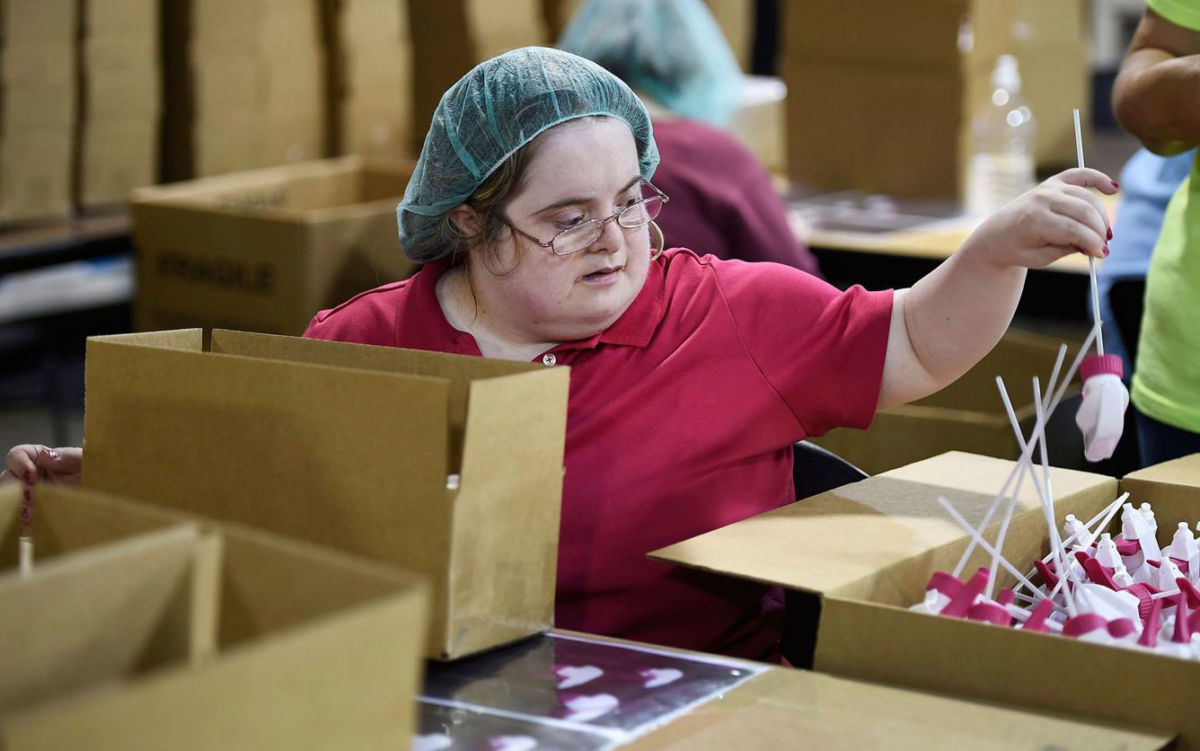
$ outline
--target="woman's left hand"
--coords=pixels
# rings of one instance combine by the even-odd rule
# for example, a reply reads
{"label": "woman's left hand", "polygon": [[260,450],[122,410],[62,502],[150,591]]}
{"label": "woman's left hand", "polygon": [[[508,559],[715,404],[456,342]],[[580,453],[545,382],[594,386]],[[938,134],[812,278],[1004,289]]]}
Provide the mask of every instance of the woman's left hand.
{"label": "woman's left hand", "polygon": [[1094,188],[1107,195],[1116,194],[1119,185],[1101,171],[1084,168],[1073,168],[1056,175],[1009,203],[986,220],[968,239],[962,250],[981,261],[1000,268],[1013,267],[1042,268],[1071,253],[1080,252],[1103,260],[1108,254],[1107,242],[1112,236],[1107,214],[1099,199],[1090,189]]}

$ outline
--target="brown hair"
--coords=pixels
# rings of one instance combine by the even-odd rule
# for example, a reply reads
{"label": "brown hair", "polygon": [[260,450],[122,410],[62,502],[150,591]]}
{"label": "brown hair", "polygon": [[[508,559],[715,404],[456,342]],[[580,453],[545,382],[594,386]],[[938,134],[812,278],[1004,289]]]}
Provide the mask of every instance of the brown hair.
{"label": "brown hair", "polygon": [[526,168],[532,156],[533,143],[529,143],[505,159],[463,203],[478,214],[481,222],[480,230],[472,234],[465,233],[452,219],[449,214],[443,217],[429,243],[450,249],[444,257],[449,267],[453,268],[469,264],[471,248],[478,245],[484,250],[483,261],[488,270],[497,275],[509,274],[515,267],[502,271],[495,268],[498,261],[492,250],[501,238],[501,232],[512,232],[502,216],[508,202],[520,189]]}

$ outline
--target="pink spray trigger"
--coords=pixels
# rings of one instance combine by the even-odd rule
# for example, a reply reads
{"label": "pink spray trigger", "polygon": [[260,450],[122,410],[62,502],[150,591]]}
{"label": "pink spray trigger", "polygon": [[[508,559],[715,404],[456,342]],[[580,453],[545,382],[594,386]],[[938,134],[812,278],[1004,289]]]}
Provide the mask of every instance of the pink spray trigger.
{"label": "pink spray trigger", "polygon": [[1023,630],[1045,633],[1051,633],[1050,627],[1046,625],[1046,620],[1053,611],[1053,603],[1048,599],[1042,599],[1034,608],[1029,618],[1022,627]]}
{"label": "pink spray trigger", "polygon": [[1178,577],[1177,584],[1181,593],[1186,594],[1187,605],[1191,610],[1200,609],[1200,592],[1186,577]]}
{"label": "pink spray trigger", "polygon": [[1136,555],[1140,552],[1140,545],[1136,539],[1130,539],[1118,538],[1115,542],[1118,553],[1123,557],[1132,557]]}
{"label": "pink spray trigger", "polygon": [[1080,372],[1084,382],[1082,400],[1076,415],[1076,423],[1084,438],[1085,457],[1091,462],[1097,462],[1111,457],[1123,433],[1125,412],[1129,402],[1129,394],[1121,378],[1124,370],[1119,356],[1109,354],[1088,356],[1080,364]]}
{"label": "pink spray trigger", "polygon": [[964,585],[959,579],[948,573],[943,571],[937,571],[932,575],[925,591],[934,590],[952,600],[963,590]]}
{"label": "pink spray trigger", "polygon": [[1113,580],[1112,574],[1093,557],[1087,556],[1081,553],[1079,557],[1085,571],[1093,583],[1100,584],[1114,590],[1120,589]]}
{"label": "pink spray trigger", "polygon": [[1011,625],[1012,617],[1004,607],[999,604],[992,602],[980,602],[972,607],[966,616],[968,620],[979,622],[990,623],[995,625],[1006,626]]}
{"label": "pink spray trigger", "polygon": [[974,605],[977,598],[986,589],[989,572],[987,568],[980,568],[942,611],[941,614],[952,617],[965,618]]}
{"label": "pink spray trigger", "polygon": [[1127,618],[1120,618],[1112,621],[1108,623],[1108,631],[1111,636],[1116,639],[1123,639],[1137,633],[1137,626],[1134,621]]}
{"label": "pink spray trigger", "polygon": [[1037,571],[1041,576],[1044,582],[1047,586],[1052,588],[1058,586],[1059,577],[1051,570],[1047,564],[1039,560],[1033,563]]}
{"label": "pink spray trigger", "polygon": [[1064,625],[1063,634],[1075,638],[1081,637],[1098,630],[1102,630],[1107,634],[1108,621],[1100,615],[1093,613],[1082,613],[1074,617],[1068,618]]}
{"label": "pink spray trigger", "polygon": [[1160,626],[1161,619],[1160,618],[1162,606],[1161,600],[1153,600],[1151,606],[1148,616],[1144,619],[1142,634],[1138,642],[1139,646],[1152,649],[1157,646],[1157,637]]}

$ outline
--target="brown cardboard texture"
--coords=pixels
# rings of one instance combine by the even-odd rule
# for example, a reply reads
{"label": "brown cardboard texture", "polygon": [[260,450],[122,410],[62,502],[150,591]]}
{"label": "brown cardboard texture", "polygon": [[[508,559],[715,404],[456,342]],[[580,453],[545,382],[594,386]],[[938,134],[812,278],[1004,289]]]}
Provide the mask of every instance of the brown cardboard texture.
{"label": "brown cardboard texture", "polygon": [[[819,594],[821,603],[815,658],[815,669],[830,674],[1101,721],[1146,726],[1181,734],[1180,749],[1200,749],[1200,715],[1194,711],[1200,696],[1200,665],[1192,662],[966,621],[911,612],[934,570],[952,570],[968,539],[935,502],[939,494],[950,499],[970,523],[976,524],[1011,470],[1012,462],[952,452],[858,482],[656,552],[654,557]],[[1058,519],[1069,513],[1088,520],[1118,496],[1114,479],[1069,470],[1051,469]],[[1031,489],[1026,484],[1006,538],[1005,556],[1023,572],[1047,550],[1045,520]],[[988,564],[988,558],[978,549],[965,570]],[[984,535],[994,540],[998,520]],[[1003,576],[998,586],[1007,586],[1012,577]],[[1166,518],[1159,512],[1161,537]]]}
{"label": "brown cardboard texture", "polygon": [[860,751],[864,749],[997,749],[1029,748],[1092,751],[1099,749],[1167,749],[1174,737],[1169,733],[1122,728],[956,700],[828,676],[813,672],[774,668],[714,700],[705,703],[626,747],[630,751],[714,751],[733,748],[749,751],[800,747],[836,751]]}
{"label": "brown cardboard texture", "polygon": [[[430,657],[458,657],[544,630],[551,625],[561,496],[568,373],[565,369],[471,357],[216,330],[206,351],[199,330],[93,338],[88,341],[85,485],[211,517],[238,522],[396,564],[428,576],[434,585],[428,651]],[[451,474],[460,476],[457,490],[447,486]]]}
{"label": "brown cardboard texture", "polygon": [[414,139],[412,117],[414,93],[413,70],[414,65],[407,0],[338,0],[331,14],[330,56],[333,79],[331,86],[332,116],[338,131],[336,153],[379,155],[397,157],[412,155]]}
{"label": "brown cardboard texture", "polygon": [[397,240],[394,211],[411,174],[412,162],[379,158],[345,157],[216,177],[136,191],[133,207],[134,242],[137,250],[138,291],[135,303],[135,326],[142,330],[187,326],[224,327],[273,333],[301,334],[319,309],[332,307],[362,291],[409,276],[417,267],[404,256]]}
{"label": "brown cardboard texture", "polygon": [[277,165],[322,157],[326,148],[326,83],[320,0],[273,2],[266,0],[177,0],[163,4],[165,98],[163,159],[165,178],[171,181]]}
{"label": "brown cardboard texture", "polygon": [[[1035,421],[1035,408],[1029,384],[1030,374],[1037,374],[1045,385],[1051,375],[1061,340],[1011,329],[989,354],[966,374],[946,388],[919,401],[882,410],[877,413],[870,428],[864,431],[842,428],[811,440],[844,458],[870,474],[876,474],[954,450],[1012,459],[1020,454],[995,381],[997,375],[1004,377],[1017,417],[1026,435],[1030,432]],[[1062,437],[1052,428],[1063,420],[1061,416],[1052,422],[1050,456],[1064,456],[1054,448]],[[1079,348],[1072,346],[1062,367],[1065,372]],[[1078,434],[1072,422],[1064,435],[1073,441]],[[1067,398],[1078,392],[1078,386],[1072,385],[1065,394]]]}
{"label": "brown cardboard texture", "polygon": [[1035,0],[913,0],[901,4],[878,0],[797,0],[786,5],[783,76],[790,93],[787,110],[788,165],[790,178],[809,187],[831,190],[851,189],[900,195],[959,198],[963,189],[971,119],[978,103],[987,96],[996,55],[1007,52],[1017,55],[1025,96],[1038,124],[1034,160],[1043,169],[1073,163],[1071,107],[1085,107],[1088,98],[1082,0],[1056,3],[1049,13]]}
{"label": "brown cardboard texture", "polygon": [[[413,728],[413,700],[420,672],[419,648],[424,631],[424,587],[413,576],[308,546],[233,527],[184,523],[35,564],[29,577],[12,572],[0,576],[0,592],[11,606],[0,612],[0,640],[7,667],[0,677],[0,744],[8,751],[133,751],[168,748],[186,750],[380,748],[406,748]],[[68,518],[79,509],[92,518],[133,516],[136,527],[143,509],[98,494],[68,490],[39,500]]]}
{"label": "brown cardboard texture", "polygon": [[503,52],[523,46],[551,44],[545,8],[540,0],[444,0],[435,3],[416,0],[407,3],[413,50],[413,74],[414,96],[412,115],[413,154],[419,152],[437,105],[446,90],[478,63]]}
{"label": "brown cardboard texture", "polygon": [[33,3],[26,0],[0,0],[0,227],[15,223],[66,219],[70,215],[72,155],[77,90],[75,44],[77,17],[75,0],[47,0]]}
{"label": "brown cardboard texture", "polygon": [[133,189],[156,183],[158,178],[159,134],[161,87],[159,53],[159,9],[156,0],[89,0],[82,5],[81,66],[82,109],[79,127],[78,157],[79,172],[75,189],[77,205],[86,210],[106,208],[127,202]]}

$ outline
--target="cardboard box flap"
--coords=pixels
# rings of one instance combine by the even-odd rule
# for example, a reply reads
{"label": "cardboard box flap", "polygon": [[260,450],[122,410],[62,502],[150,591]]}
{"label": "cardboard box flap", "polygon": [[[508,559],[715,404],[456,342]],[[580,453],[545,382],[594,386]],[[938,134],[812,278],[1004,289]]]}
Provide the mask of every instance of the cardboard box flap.
{"label": "cardboard box flap", "polygon": [[[895,566],[952,545],[965,545],[967,536],[944,512],[937,501],[939,495],[947,497],[970,523],[977,526],[1011,470],[1012,462],[958,452],[948,452],[769,512],[651,553],[651,557],[683,565],[827,595],[838,594],[883,575]],[[1116,483],[1112,479],[1081,472],[1051,468],[1051,478],[1057,499],[1089,490],[1115,499]],[[1029,513],[1042,514],[1034,487],[1025,482],[1020,493],[1017,517]],[[945,486],[929,483],[929,477],[946,477]]]}
{"label": "cardboard box flap", "polygon": [[398,201],[407,185],[414,163],[408,160],[371,157],[349,156],[203,178],[182,184],[141,188],[133,193],[137,203],[188,207],[198,210],[219,210],[223,212],[292,219],[302,218],[309,212],[322,211],[322,216],[330,216],[330,210],[347,208],[378,201]]}
{"label": "cardboard box flap", "polygon": [[[514,498],[524,494],[552,498],[561,495],[564,458],[562,433],[547,426],[565,425],[568,394],[568,368],[543,368],[538,376],[519,375],[476,381],[470,385],[470,405],[462,465],[462,489],[455,503],[455,522],[463,538],[454,550],[450,573],[454,596],[449,605],[451,621],[471,624],[456,635],[444,654],[463,654],[548,628],[552,623],[552,603],[544,594],[554,590],[561,505],[511,504],[498,514],[495,504],[497,498]],[[513,435],[524,436],[518,443],[504,438]],[[487,519],[487,530],[478,521]],[[530,530],[544,530],[532,536]]]}
{"label": "cardboard box flap", "polygon": [[[448,411],[450,443],[447,472],[459,472],[462,465],[463,439],[468,417],[468,395],[473,383],[478,380],[523,374],[541,384],[557,380],[553,375],[536,375],[550,371],[542,365],[390,347],[384,347],[224,330],[213,330],[210,349],[215,353],[282,360],[396,374],[443,379],[448,383]],[[485,434],[491,436],[503,435],[504,429]],[[512,411],[501,417],[511,420]]]}
{"label": "cardboard box flap", "polygon": [[[45,563],[36,562],[29,577],[13,572],[0,576],[0,594],[6,604],[0,611],[0,648],[5,656],[5,668],[0,674],[0,715],[55,697],[173,663],[186,664],[194,655],[193,640],[212,645],[215,620],[191,617],[195,605],[206,614],[214,614],[217,591],[213,580],[192,575],[200,531],[194,524],[186,524]],[[196,596],[184,590],[198,583],[207,586]],[[197,633],[196,628],[208,629],[208,634]]]}
{"label": "cardboard box flap", "polygon": [[[1192,529],[1200,518],[1200,454],[1193,454],[1133,472],[1120,481],[1121,489],[1130,493],[1130,502],[1139,505],[1147,502],[1151,504],[1158,522],[1157,536],[1161,546],[1170,545],[1179,523],[1186,522]],[[1114,522],[1113,529],[1120,530],[1119,516]]]}
{"label": "cardboard box flap", "polygon": [[[185,519],[181,515],[153,507],[132,504],[89,491],[48,484],[40,484],[35,488],[33,498],[32,535],[36,542],[36,556],[39,561],[102,544],[176,525]],[[0,570],[17,567],[22,495],[19,485],[0,488]],[[87,498],[87,503],[79,503],[78,498]]]}

